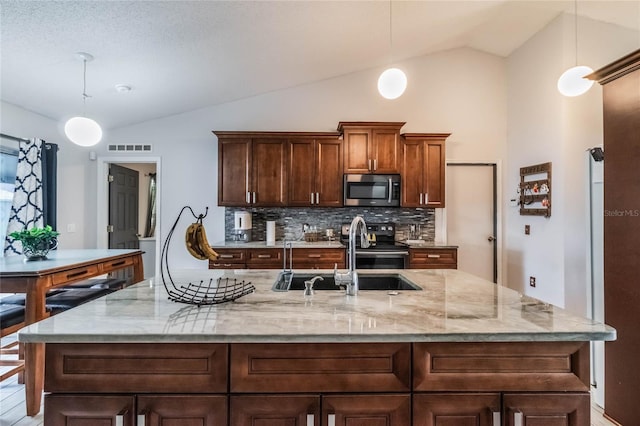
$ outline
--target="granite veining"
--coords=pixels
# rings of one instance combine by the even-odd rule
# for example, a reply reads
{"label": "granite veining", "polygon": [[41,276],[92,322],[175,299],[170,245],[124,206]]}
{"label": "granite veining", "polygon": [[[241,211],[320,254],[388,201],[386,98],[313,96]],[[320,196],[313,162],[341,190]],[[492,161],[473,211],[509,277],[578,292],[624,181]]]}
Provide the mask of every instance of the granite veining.
{"label": "granite veining", "polygon": [[278,274],[277,270],[191,270],[171,272],[175,282],[188,282],[203,279],[226,277],[249,281],[256,287],[256,291],[233,302],[199,307],[169,301],[160,278],[149,279],[91,302],[26,327],[19,332],[19,340],[25,342],[139,342],[405,342],[434,341],[456,342],[475,341],[570,341],[615,340],[615,330],[607,325],[574,315],[564,310],[457,270],[379,270],[380,273],[399,273],[422,287],[422,291],[400,291],[396,296],[383,291],[360,291],[357,296],[346,296],[342,290],[316,292],[310,296],[304,296],[302,291],[274,292],[271,287]]}

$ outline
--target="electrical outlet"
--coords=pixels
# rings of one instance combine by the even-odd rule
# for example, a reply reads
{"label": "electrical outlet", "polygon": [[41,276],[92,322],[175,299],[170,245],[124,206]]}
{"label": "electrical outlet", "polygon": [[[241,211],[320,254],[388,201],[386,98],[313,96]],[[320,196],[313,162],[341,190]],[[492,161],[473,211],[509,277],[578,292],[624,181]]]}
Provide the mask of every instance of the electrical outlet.
{"label": "electrical outlet", "polygon": [[530,235],[530,225],[525,225],[525,230],[524,228],[525,235]]}
{"label": "electrical outlet", "polygon": [[536,287],[536,278],[534,276],[530,276],[529,281],[529,285],[532,287]]}

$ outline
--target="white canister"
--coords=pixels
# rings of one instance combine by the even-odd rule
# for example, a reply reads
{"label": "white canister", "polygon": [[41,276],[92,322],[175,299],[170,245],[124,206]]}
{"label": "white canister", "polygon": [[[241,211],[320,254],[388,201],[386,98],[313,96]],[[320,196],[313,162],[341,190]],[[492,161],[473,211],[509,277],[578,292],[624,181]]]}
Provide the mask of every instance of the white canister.
{"label": "white canister", "polygon": [[250,212],[243,211],[239,211],[234,213],[234,230],[248,230],[252,229],[252,217]]}
{"label": "white canister", "polygon": [[266,224],[266,239],[267,245],[275,245],[275,238],[276,234],[275,221],[267,221]]}

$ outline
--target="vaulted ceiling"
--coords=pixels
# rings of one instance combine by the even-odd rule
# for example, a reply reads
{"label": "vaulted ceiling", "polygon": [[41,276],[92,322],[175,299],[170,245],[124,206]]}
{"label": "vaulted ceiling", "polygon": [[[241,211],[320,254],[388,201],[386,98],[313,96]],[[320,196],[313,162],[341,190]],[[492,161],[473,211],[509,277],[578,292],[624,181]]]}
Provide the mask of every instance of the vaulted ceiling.
{"label": "vaulted ceiling", "polygon": [[[12,1],[0,0],[0,67],[1,75],[0,96],[2,100],[57,120],[82,112],[83,62],[75,57],[75,52],[89,52],[96,58],[87,65],[87,109],[107,128],[123,126],[372,68],[382,68],[389,63],[457,47],[468,47],[505,57],[563,12],[572,13],[577,3],[579,15],[637,30],[640,26],[640,1],[525,1],[521,0],[419,1],[124,1]],[[114,87],[118,84],[130,85],[133,91],[120,94]]]}

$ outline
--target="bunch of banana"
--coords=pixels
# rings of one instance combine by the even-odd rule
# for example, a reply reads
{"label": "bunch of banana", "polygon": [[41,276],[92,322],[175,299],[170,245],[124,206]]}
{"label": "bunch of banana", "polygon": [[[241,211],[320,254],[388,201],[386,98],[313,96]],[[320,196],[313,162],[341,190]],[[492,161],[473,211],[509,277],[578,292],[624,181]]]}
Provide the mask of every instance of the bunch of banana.
{"label": "bunch of banana", "polygon": [[209,259],[214,260],[218,258],[218,253],[213,250],[207,240],[205,229],[202,223],[198,221],[199,222],[192,223],[187,229],[185,236],[185,242],[187,249],[191,255],[198,259],[203,260]]}

